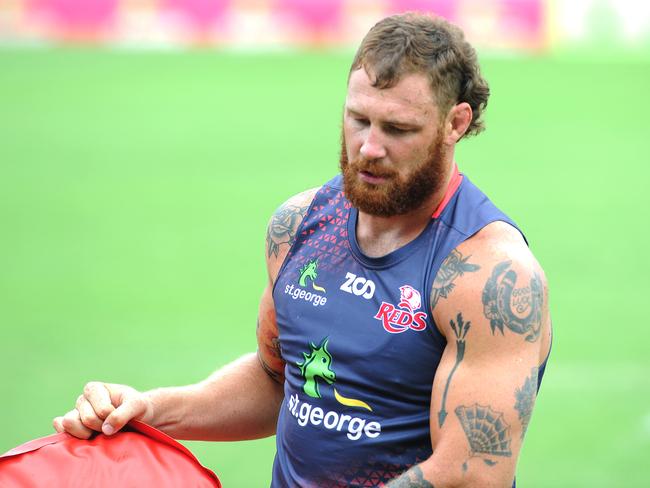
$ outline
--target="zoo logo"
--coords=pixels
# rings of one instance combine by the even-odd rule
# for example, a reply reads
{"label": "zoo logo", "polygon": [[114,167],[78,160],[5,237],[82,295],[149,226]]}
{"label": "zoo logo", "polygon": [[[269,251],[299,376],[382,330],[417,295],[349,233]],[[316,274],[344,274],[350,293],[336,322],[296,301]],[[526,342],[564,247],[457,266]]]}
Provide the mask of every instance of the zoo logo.
{"label": "zoo logo", "polygon": [[370,299],[373,297],[376,287],[375,283],[372,280],[361,277],[347,271],[346,276],[346,281],[340,286],[340,290],[357,296],[361,296],[366,299]]}

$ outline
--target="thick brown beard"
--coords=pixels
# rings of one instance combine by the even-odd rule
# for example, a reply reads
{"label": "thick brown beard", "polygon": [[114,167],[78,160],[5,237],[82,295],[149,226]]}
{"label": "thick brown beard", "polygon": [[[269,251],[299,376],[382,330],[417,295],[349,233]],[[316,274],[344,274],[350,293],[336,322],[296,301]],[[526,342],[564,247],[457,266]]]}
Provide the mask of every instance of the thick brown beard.
{"label": "thick brown beard", "polygon": [[[427,199],[440,190],[444,183],[445,165],[444,150],[441,131],[439,131],[428,150],[426,161],[405,178],[401,178],[397,173],[388,169],[380,169],[375,162],[359,159],[349,163],[347,155],[347,148],[344,133],[341,134],[340,168],[343,176],[344,190],[347,199],[362,212],[372,215],[386,217],[405,214],[422,206]],[[366,183],[360,180],[358,175],[359,171],[368,171],[377,176],[387,178],[389,181],[380,186]]]}

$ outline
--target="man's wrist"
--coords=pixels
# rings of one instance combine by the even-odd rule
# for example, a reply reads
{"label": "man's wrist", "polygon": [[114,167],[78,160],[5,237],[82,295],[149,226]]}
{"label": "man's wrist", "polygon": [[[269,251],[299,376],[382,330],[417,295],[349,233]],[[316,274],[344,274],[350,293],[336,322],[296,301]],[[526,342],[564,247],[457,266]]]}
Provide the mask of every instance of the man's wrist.
{"label": "man's wrist", "polygon": [[387,488],[435,488],[433,484],[424,478],[424,475],[421,469],[417,464],[397,478],[388,483]]}

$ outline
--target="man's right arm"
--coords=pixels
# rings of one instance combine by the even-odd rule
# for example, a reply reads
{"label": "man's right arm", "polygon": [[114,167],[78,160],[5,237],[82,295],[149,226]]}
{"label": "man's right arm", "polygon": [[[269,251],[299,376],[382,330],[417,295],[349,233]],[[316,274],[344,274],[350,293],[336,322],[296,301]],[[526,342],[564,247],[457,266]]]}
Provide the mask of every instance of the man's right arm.
{"label": "man's right arm", "polygon": [[142,393],[125,385],[96,382],[87,383],[74,408],[64,416],[55,418],[53,424],[58,433],[64,431],[81,438],[89,438],[94,431],[103,431],[108,434],[118,431],[131,419],[137,419],[156,427],[174,438],[192,440],[241,440],[265,437],[274,433],[280,406],[283,396],[284,368],[272,294],[273,284],[315,194],[316,190],[309,190],[291,198],[276,210],[268,226],[266,244],[266,260],[269,279],[260,303],[257,327],[258,352],[244,356],[220,369],[205,380],[193,385],[162,388]]}

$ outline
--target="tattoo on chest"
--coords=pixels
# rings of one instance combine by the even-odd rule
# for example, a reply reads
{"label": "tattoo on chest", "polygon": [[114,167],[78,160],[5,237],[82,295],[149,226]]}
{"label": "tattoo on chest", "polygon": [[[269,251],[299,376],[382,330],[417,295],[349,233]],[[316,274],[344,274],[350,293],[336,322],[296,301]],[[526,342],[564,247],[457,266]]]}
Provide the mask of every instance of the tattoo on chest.
{"label": "tattoo on chest", "polygon": [[469,272],[474,272],[480,269],[480,266],[473,264],[467,262],[471,256],[464,257],[458,250],[453,249],[441,265],[437,273],[432,286],[431,297],[431,309],[434,309],[437,303],[440,298],[447,298],[455,286],[454,281],[459,277]]}
{"label": "tattoo on chest", "polygon": [[267,253],[268,257],[274,256],[278,257],[279,251],[282,244],[292,245],[295,239],[297,229],[302,219],[305,215],[310,205],[301,206],[290,204],[284,204],[275,212],[268,227],[266,239],[267,245]]}
{"label": "tattoo on chest", "polygon": [[455,323],[452,319],[450,322],[451,327],[456,337],[456,346],[457,348],[456,361],[447,379],[446,385],[443,394],[441,408],[438,413],[439,427],[442,427],[448,414],[446,410],[446,404],[447,396],[452,378],[456,370],[464,358],[465,350],[465,338],[471,326],[471,322],[464,322],[461,314],[459,311]]}
{"label": "tattoo on chest", "polygon": [[535,399],[537,393],[538,379],[538,367],[531,368],[531,374],[525,381],[522,387],[516,389],[515,394],[516,402],[514,407],[517,411],[522,425],[521,437],[523,440],[531,417]]}
{"label": "tattoo on chest", "polygon": [[388,484],[386,488],[435,488],[433,484],[424,479],[422,470],[419,466],[415,466]]}
{"label": "tattoo on chest", "polygon": [[482,301],[485,315],[490,321],[492,333],[497,329],[503,334],[504,326],[516,333],[525,336],[526,341],[533,342],[539,338],[542,320],[543,286],[539,274],[535,273],[532,277],[529,284],[521,287],[517,287],[517,274],[511,267],[512,261],[503,261],[495,267],[490,277],[487,281],[482,294]]}

